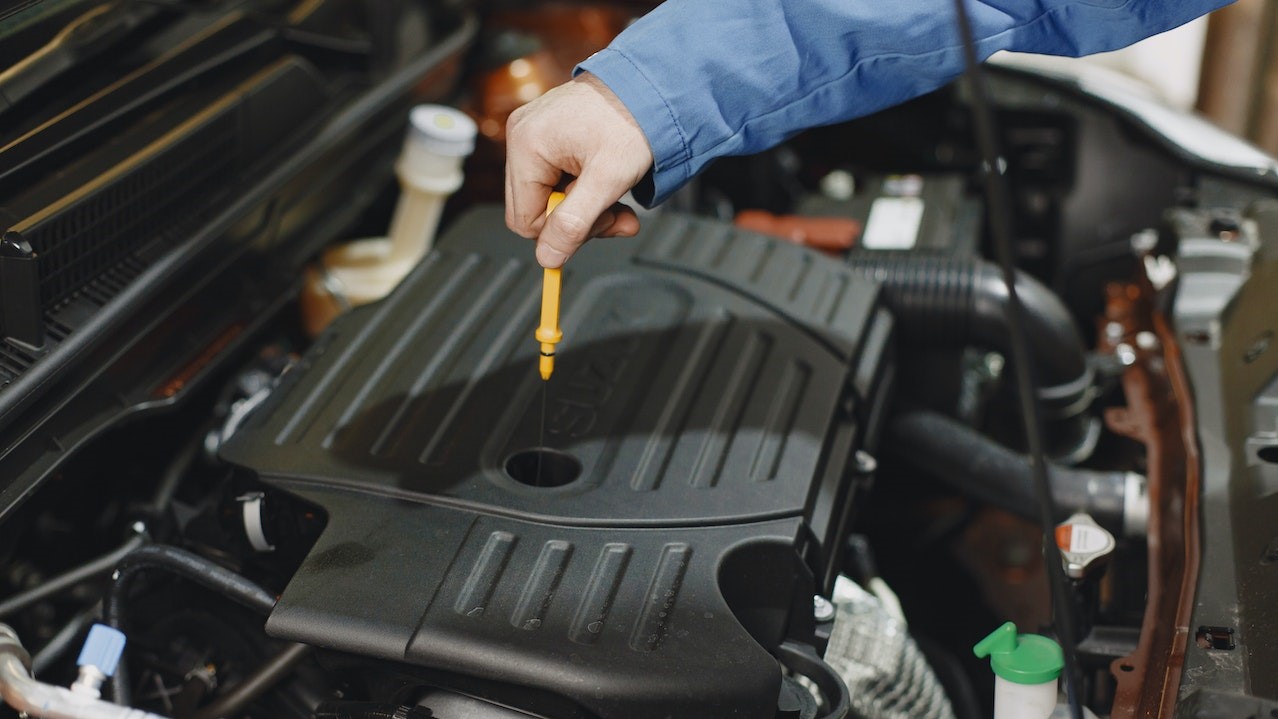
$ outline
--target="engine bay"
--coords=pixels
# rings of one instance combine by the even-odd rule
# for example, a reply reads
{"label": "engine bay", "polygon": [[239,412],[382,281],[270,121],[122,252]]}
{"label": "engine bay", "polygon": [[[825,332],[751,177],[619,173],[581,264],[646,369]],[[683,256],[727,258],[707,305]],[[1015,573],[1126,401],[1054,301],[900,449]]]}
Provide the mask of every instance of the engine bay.
{"label": "engine bay", "polygon": [[[1011,202],[1016,268],[1054,509],[1049,533],[1063,556],[1074,635],[1066,639],[1049,588],[1041,499],[1020,417],[1005,277],[991,255],[991,219],[967,86],[959,83],[866,118],[808,131],[761,155],[723,159],[656,210],[642,211],[638,237],[593,241],[563,269],[562,339],[553,380],[538,377],[537,321],[543,280],[530,243],[507,230],[500,203],[504,118],[643,12],[639,4],[333,4],[298,7],[163,9],[130,29],[148,42],[93,51],[133,73],[114,85],[88,67],[60,80],[84,105],[47,90],[23,99],[24,117],[0,108],[0,446],[0,525],[6,564],[0,580],[0,709],[42,715],[11,697],[71,685],[142,716],[498,719],[986,717],[996,684],[987,655],[999,631],[1063,639],[1079,669],[1078,702],[1097,717],[1210,717],[1278,714],[1271,507],[1278,492],[1278,355],[1271,351],[1278,286],[1278,163],[1201,122],[1090,78],[1004,62],[988,70]],[[479,131],[457,187],[438,202],[430,249],[398,269],[383,298],[360,299],[343,263],[397,229],[411,107],[430,102],[462,109]],[[76,648],[108,644],[119,631],[114,671],[87,675]],[[67,19],[55,14],[13,37],[34,37]],[[209,171],[179,183],[187,163]]]}

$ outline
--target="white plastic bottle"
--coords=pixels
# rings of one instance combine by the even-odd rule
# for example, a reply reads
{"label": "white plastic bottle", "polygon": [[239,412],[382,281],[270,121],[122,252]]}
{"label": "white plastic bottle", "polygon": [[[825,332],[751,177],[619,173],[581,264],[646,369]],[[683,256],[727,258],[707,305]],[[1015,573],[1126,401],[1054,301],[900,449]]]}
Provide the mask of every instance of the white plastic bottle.
{"label": "white plastic bottle", "polygon": [[977,657],[990,657],[992,668],[996,675],[994,719],[1049,719],[1058,706],[1058,680],[1064,665],[1062,650],[1058,644],[1050,638],[1031,634],[1019,635],[1014,623],[1007,622],[973,647]]}
{"label": "white plastic bottle", "polygon": [[420,105],[411,110],[409,127],[396,169],[401,186],[401,195],[392,220],[389,233],[391,261],[415,264],[431,248],[445,200],[463,184],[462,163],[474,148],[477,129],[475,123],[466,114],[449,107],[437,105]]}
{"label": "white plastic bottle", "polygon": [[429,251],[433,243],[445,202],[462,185],[464,160],[473,151],[477,131],[475,123],[465,114],[453,108],[437,105],[420,105],[411,110],[409,126],[396,166],[401,192],[391,223],[389,236],[359,239],[329,248],[316,266],[309,268],[301,299],[304,324],[309,334],[316,335],[339,314],[354,307],[376,301],[389,294]]}

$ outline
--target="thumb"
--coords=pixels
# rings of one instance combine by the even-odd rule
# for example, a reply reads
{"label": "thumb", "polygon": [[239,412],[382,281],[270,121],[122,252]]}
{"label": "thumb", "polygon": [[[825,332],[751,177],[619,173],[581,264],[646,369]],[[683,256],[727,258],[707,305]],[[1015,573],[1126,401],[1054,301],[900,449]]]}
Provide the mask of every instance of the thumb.
{"label": "thumb", "polygon": [[537,241],[536,258],[543,267],[552,268],[560,267],[588,240],[600,216],[607,212],[628,188],[624,183],[610,183],[590,174],[584,174],[575,181],[566,197],[547,218]]}

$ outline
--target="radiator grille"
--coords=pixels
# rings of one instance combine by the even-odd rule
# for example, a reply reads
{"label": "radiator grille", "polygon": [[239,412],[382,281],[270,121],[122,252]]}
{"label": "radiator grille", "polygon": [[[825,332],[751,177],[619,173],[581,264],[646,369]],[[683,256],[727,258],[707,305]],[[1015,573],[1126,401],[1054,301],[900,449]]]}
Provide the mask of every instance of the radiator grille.
{"label": "radiator grille", "polygon": [[[92,299],[101,303],[123,287],[100,274],[124,260],[139,248],[159,238],[170,236],[169,230],[187,224],[194,207],[206,206],[212,196],[223,192],[236,169],[236,118],[232,112],[211,119],[204,127],[164,149],[162,154],[129,170],[127,174],[82,198],[72,207],[31,228],[25,235],[39,259],[41,305],[48,309],[78,291],[101,295]],[[85,287],[97,277],[96,288]]]}

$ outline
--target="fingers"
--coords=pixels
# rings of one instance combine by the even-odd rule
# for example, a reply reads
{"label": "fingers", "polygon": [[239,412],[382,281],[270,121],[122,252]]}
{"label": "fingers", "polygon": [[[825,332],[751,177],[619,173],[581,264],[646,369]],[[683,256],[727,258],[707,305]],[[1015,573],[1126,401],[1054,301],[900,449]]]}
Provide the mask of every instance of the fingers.
{"label": "fingers", "polygon": [[566,172],[575,164],[573,148],[566,143],[566,138],[553,123],[547,126],[546,114],[555,111],[542,109],[543,104],[558,105],[549,94],[515,111],[508,120],[505,178],[506,221],[510,229],[521,236],[531,239],[536,238],[540,232],[548,198]]}
{"label": "fingers", "polygon": [[552,268],[561,267],[595,232],[611,228],[618,218],[610,211],[619,196],[628,190],[624,183],[620,186],[588,173],[578,178],[562,203],[545,221],[538,236],[536,255],[538,261],[543,267]]}
{"label": "fingers", "polygon": [[[582,244],[592,238],[631,237],[635,236],[640,228],[640,222],[634,211],[624,204],[617,203],[599,216],[584,240],[572,247],[566,256],[552,250],[542,250],[543,244],[540,240],[537,249],[537,259],[544,267],[555,267],[560,266],[579,249]],[[547,264],[556,261],[560,264]]]}
{"label": "fingers", "polygon": [[616,203],[606,215],[611,215],[611,222],[607,225],[599,228],[596,232],[592,233],[595,237],[634,237],[640,228],[640,222],[634,210],[622,203]]}
{"label": "fingers", "polygon": [[589,233],[589,238],[594,238],[602,236],[605,231],[612,227],[616,220],[616,213],[610,208],[602,213],[595,221]]}
{"label": "fingers", "polygon": [[536,157],[510,158],[506,168],[506,222],[511,229],[521,236],[538,240],[536,254],[539,264],[549,268],[559,267],[592,237],[630,237],[638,232],[640,222],[632,209],[615,200],[632,185],[626,178],[612,177],[605,173],[589,173],[569,184],[566,198],[547,219],[545,209],[550,194],[562,175],[549,163],[541,163]]}
{"label": "fingers", "polygon": [[544,161],[536,154],[523,151],[512,142],[508,146],[508,155],[505,172],[505,191],[506,225],[517,234],[528,239],[535,239],[541,230],[543,217],[549,196],[559,179],[560,173],[554,166]]}
{"label": "fingers", "polygon": [[[537,239],[536,257],[543,267],[558,268],[592,236],[631,236],[639,230],[638,218],[631,209],[614,203],[634,185],[653,164],[653,156],[642,130],[610,89],[587,73],[547,93],[512,114],[507,124],[507,161],[505,179],[506,221],[511,230],[524,237]],[[549,194],[565,175],[577,176],[565,200],[549,218],[543,217]]]}

